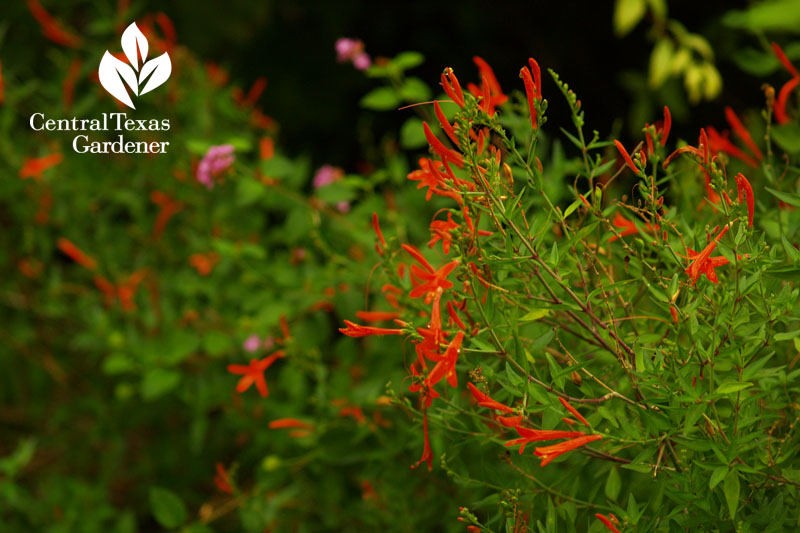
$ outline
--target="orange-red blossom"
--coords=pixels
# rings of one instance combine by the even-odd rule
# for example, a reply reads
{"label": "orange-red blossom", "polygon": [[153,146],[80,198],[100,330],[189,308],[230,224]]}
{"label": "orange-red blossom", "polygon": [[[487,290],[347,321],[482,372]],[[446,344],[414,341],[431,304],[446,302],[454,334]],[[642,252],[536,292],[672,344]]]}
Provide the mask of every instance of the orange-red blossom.
{"label": "orange-red blossom", "polygon": [[251,385],[255,384],[257,390],[262,397],[268,397],[268,388],[264,376],[264,372],[279,358],[284,357],[284,352],[280,350],[267,357],[260,360],[252,359],[248,365],[240,365],[232,364],[227,367],[229,372],[243,376],[237,384],[236,388],[237,392],[241,393],[247,390]]}
{"label": "orange-red blossom", "polygon": [[730,228],[727,224],[715,239],[710,243],[699,253],[689,248],[689,257],[692,261],[686,270],[693,282],[694,285],[701,275],[705,274],[712,283],[717,283],[718,281],[714,268],[725,265],[729,262],[724,256],[710,257],[716,247],[719,240]]}

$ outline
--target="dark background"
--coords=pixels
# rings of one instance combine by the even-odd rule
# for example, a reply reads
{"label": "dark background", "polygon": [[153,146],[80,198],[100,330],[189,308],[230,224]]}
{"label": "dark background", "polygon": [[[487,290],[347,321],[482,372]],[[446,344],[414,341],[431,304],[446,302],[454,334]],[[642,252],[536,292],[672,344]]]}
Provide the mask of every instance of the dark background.
{"label": "dark background", "polygon": [[[367,114],[357,106],[361,96],[380,83],[347,64],[337,64],[333,45],[338,37],[361,38],[370,56],[393,56],[404,50],[421,51],[426,57],[426,63],[410,72],[438,90],[439,75],[445,66],[453,67],[464,84],[478,79],[471,57],[479,54],[493,66],[506,93],[523,87],[517,75],[529,56],[534,56],[544,68],[554,68],[581,98],[586,114],[586,130],[598,129],[602,137],[621,130],[623,140],[643,126],[629,121],[632,95],[620,84],[624,72],[646,73],[652,45],[650,20],[645,20],[622,39],[612,33],[613,1],[444,2],[276,1],[256,2],[248,0],[201,2],[193,0],[131,2],[133,19],[145,13],[163,11],[174,21],[179,41],[202,57],[229,68],[233,82],[247,89],[258,76],[267,76],[268,86],[258,104],[280,124],[281,144],[291,155],[309,154],[315,165],[330,163],[352,171],[360,159],[363,144],[356,131],[363,130],[365,119],[376,137],[387,131],[394,131],[413,110]],[[723,107],[761,107],[760,81],[746,75],[728,61],[716,62],[725,84],[721,95],[714,103],[702,102],[683,111],[673,109],[674,133],[687,139],[696,139],[699,128],[710,124],[724,126]],[[740,1],[708,0],[670,2],[669,17],[680,21],[690,31],[705,36],[714,47],[718,57],[730,57],[729,51],[743,35],[720,26],[721,14],[747,5]],[[545,97],[552,101],[548,113],[552,125],[567,126],[566,108],[551,79],[543,72]],[[23,46],[28,37],[24,32],[36,26],[22,1],[12,9],[29,24],[12,25],[5,46]],[[69,2],[42,2],[56,17],[69,16],[77,22],[81,16]],[[659,109],[666,103],[659,94],[653,94],[651,121],[660,118]],[[116,8],[116,1],[109,1],[109,14]]]}

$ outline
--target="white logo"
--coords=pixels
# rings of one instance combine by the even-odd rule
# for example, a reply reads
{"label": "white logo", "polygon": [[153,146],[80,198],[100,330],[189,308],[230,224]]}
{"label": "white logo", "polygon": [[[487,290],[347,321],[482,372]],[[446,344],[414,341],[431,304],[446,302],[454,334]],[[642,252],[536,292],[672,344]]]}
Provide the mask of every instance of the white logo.
{"label": "white logo", "polygon": [[[100,63],[99,70],[99,79],[103,87],[114,97],[122,103],[135,110],[135,108],[125,84],[129,87],[135,96],[139,96],[149,92],[161,85],[169,78],[172,69],[170,58],[166,52],[158,57],[146,62],[148,51],[148,42],[145,36],[138,28],[134,22],[129,25],[123,33],[121,39],[121,45],[130,65],[118,59],[110,53],[106,51]],[[141,70],[139,62],[141,58]]]}

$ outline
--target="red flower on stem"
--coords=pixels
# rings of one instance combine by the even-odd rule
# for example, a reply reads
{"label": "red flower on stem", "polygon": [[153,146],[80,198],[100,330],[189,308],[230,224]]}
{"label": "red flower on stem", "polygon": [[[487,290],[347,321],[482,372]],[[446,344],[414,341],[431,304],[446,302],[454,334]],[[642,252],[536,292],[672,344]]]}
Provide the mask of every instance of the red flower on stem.
{"label": "red flower on stem", "polygon": [[[615,228],[619,229],[619,236],[624,237],[640,233],[634,222],[627,219],[618,212],[617,212],[612,223]],[[661,227],[657,224],[646,223],[646,229],[651,232],[658,230]],[[613,242],[618,239],[618,235],[613,235],[609,238],[609,242]]]}
{"label": "red flower on stem", "polygon": [[459,168],[463,168],[464,162],[463,156],[454,150],[448,148],[434,135],[426,122],[423,122],[423,127],[425,136],[432,149],[444,160],[449,160]]}
{"label": "red flower on stem", "polygon": [[616,140],[614,142],[616,147],[623,159],[625,163],[637,176],[640,172],[634,163],[629,154],[620,141]]}
{"label": "red flower on stem", "polygon": [[95,259],[85,253],[67,238],[58,238],[57,245],[60,250],[78,264],[89,270],[95,270],[97,266]]}
{"label": "red flower on stem", "polygon": [[301,429],[310,431],[314,430],[314,425],[294,418],[283,418],[277,419],[271,421],[268,426],[271,429]]}
{"label": "red flower on stem", "polygon": [[590,427],[590,425],[586,419],[565,399],[559,396],[559,400],[564,407],[580,421],[587,427]]}
{"label": "red flower on stem", "polygon": [[786,106],[789,96],[797,87],[800,82],[800,74],[790,61],[782,49],[777,43],[773,42],[772,47],[774,52],[786,70],[792,75],[792,79],[787,82],[781,87],[774,109],[776,121],[780,124],[785,124],[791,120],[786,112]]}
{"label": "red flower on stem", "polygon": [[670,132],[672,123],[671,114],[667,106],[664,106],[664,120],[662,129],[661,133],[660,144],[664,147]]}
{"label": "red flower on stem", "polygon": [[428,244],[432,249],[435,244],[441,240],[443,252],[445,255],[449,254],[452,240],[451,231],[456,229],[460,226],[452,220],[452,213],[448,212],[448,217],[446,221],[435,220],[430,225],[431,238]]}
{"label": "red flower on stem", "polygon": [[268,388],[264,376],[264,372],[279,358],[284,357],[284,352],[280,350],[265,358],[260,360],[252,359],[248,365],[228,365],[227,370],[232,373],[243,376],[237,384],[236,388],[237,392],[242,393],[248,389],[251,385],[255,384],[257,390],[262,397],[268,397]]}
{"label": "red flower on stem", "polygon": [[[599,513],[594,514],[604,525],[607,529],[613,533],[621,533],[615,526],[613,522],[607,517]],[[612,516],[614,515],[609,515]]]}
{"label": "red flower on stem", "polygon": [[459,264],[459,260],[454,260],[433,272],[427,271],[420,268],[416,265],[411,266],[412,274],[422,281],[414,287],[408,295],[412,298],[417,298],[424,295],[428,298],[428,295],[432,295],[440,287],[445,290],[452,287],[453,283],[446,278]]}
{"label": "red flower on stem", "polygon": [[552,461],[563,454],[585,445],[589,443],[604,438],[599,434],[579,436],[570,440],[544,447],[537,447],[534,452],[536,456],[541,458],[540,466],[544,467]]}
{"label": "red flower on stem", "polygon": [[27,0],[27,4],[30,11],[41,27],[44,36],[53,42],[67,47],[76,48],[80,46],[82,42],[81,38],[64,29],[60,22],[47,12],[38,0]]}
{"label": "red flower on stem", "polygon": [[710,243],[699,253],[689,248],[689,257],[692,261],[686,270],[692,280],[694,285],[702,274],[705,274],[708,279],[713,283],[719,282],[714,269],[725,265],[729,262],[724,256],[713,257],[709,257],[716,247],[719,240],[730,228],[727,224],[715,239]]}
{"label": "red flower on stem", "polygon": [[347,327],[338,329],[340,332],[348,336],[356,338],[373,335],[397,335],[405,333],[402,329],[379,328],[375,327],[359,325],[345,319],[344,322]]}
{"label": "red flower on stem", "polygon": [[218,489],[222,492],[229,494],[233,494],[232,480],[231,480],[230,476],[222,463],[218,462],[216,465],[216,474],[214,478],[214,482]]}
{"label": "red flower on stem", "polygon": [[443,72],[441,75],[441,84],[446,94],[458,105],[463,108],[465,104],[462,90],[460,84],[453,71],[453,69],[448,67]]}
{"label": "red flower on stem", "polygon": [[518,425],[515,429],[521,438],[511,440],[505,443],[506,447],[520,445],[519,453],[522,454],[527,443],[561,439],[570,439],[585,436],[583,432],[575,431],[549,430],[539,430],[527,428]]}
{"label": "red flower on stem", "polygon": [[746,197],[748,212],[748,225],[752,227],[753,225],[754,211],[754,196],[752,187],[748,180],[742,173],[738,173],[735,178],[737,184],[738,200],[741,203],[743,199],[743,193]]}
{"label": "red flower on stem", "polygon": [[23,166],[19,173],[20,178],[32,178],[38,181],[42,176],[42,174],[48,169],[61,163],[63,159],[62,153],[54,153],[47,156],[36,158],[25,158]]}
{"label": "red flower on stem", "polygon": [[763,158],[763,154],[753,140],[748,130],[744,126],[732,108],[728,106],[725,110],[726,119],[734,132],[748,148],[755,157],[759,160]]}
{"label": "red flower on stem", "polygon": [[508,406],[494,400],[487,394],[479,390],[476,386],[471,383],[467,383],[467,386],[473,396],[477,402],[479,406],[485,407],[507,413],[515,413],[514,409]]}

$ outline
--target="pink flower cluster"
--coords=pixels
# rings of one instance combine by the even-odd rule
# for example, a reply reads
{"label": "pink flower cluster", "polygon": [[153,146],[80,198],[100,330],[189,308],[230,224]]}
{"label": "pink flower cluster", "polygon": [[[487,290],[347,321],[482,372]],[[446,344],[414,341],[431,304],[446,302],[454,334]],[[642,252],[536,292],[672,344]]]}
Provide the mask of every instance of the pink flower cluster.
{"label": "pink flower cluster", "polygon": [[214,185],[214,177],[218,175],[230,167],[233,163],[235,159],[233,154],[234,148],[231,144],[211,146],[200,162],[197,168],[196,175],[197,181],[205,185],[208,189],[212,189]]}
{"label": "pink flower cluster", "polygon": [[263,347],[263,349],[267,350],[271,349],[274,345],[274,339],[271,337],[266,337],[262,339],[256,334],[251,334],[243,343],[243,349],[248,352],[252,353],[257,351]]}
{"label": "pink flower cluster", "polygon": [[361,70],[365,70],[370,67],[371,63],[370,57],[364,50],[364,43],[359,39],[341,38],[336,41],[335,47],[337,52],[337,59],[339,63],[344,62],[351,61],[356,69]]}

